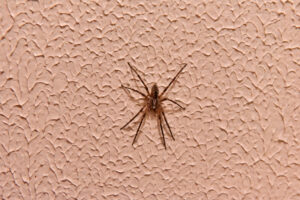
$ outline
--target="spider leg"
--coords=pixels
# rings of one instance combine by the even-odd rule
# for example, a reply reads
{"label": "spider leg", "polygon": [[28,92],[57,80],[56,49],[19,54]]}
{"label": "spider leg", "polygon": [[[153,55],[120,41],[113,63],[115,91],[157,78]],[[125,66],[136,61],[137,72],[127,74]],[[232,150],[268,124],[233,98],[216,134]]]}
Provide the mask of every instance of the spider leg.
{"label": "spider leg", "polygon": [[164,133],[162,125],[161,115],[159,115],[159,123],[162,135],[163,144],[166,150],[166,144],[165,140]]}
{"label": "spider leg", "polygon": [[132,118],[122,127],[119,129],[122,130],[123,129],[133,121],[143,110],[144,108],[143,106],[136,115]]}
{"label": "spider leg", "polygon": [[169,101],[175,104],[180,107],[180,108],[184,110],[186,108],[183,107],[175,101],[168,98],[165,98],[161,100],[164,101]]}
{"label": "spider leg", "polygon": [[137,130],[133,141],[132,144],[133,145],[136,141],[137,136],[138,134],[143,121],[144,121],[144,119],[146,115],[146,113],[144,113],[142,117]]}
{"label": "spider leg", "polygon": [[148,88],[138,73],[133,67],[134,66],[130,66],[132,65],[128,62],[129,67],[133,70],[138,77],[139,79],[142,83],[144,87],[147,92],[148,96],[150,94]]}
{"label": "spider leg", "polygon": [[163,116],[169,130],[172,138],[175,142],[175,139],[172,132],[166,117],[164,111],[162,111]]}
{"label": "spider leg", "polygon": [[146,97],[146,95],[139,91],[135,89],[122,85],[120,86],[123,88],[128,89],[133,91],[145,97]]}
{"label": "spider leg", "polygon": [[184,64],[184,65],[180,70],[174,77],[169,84],[163,91],[160,96],[162,96],[168,89],[175,80],[187,65],[188,64]]}

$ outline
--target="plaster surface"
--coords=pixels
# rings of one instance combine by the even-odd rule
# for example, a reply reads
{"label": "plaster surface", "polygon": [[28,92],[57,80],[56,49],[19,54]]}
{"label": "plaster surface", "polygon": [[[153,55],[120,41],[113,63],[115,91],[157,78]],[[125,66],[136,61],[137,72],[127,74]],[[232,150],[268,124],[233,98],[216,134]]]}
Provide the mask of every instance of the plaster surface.
{"label": "plaster surface", "polygon": [[[300,200],[300,6],[299,1],[140,1],[54,1],[0,0],[0,199],[200,199],[279,199]],[[131,145],[138,123],[138,119],[125,130],[119,130],[141,107],[135,99],[139,96],[120,89],[121,83],[143,91],[142,86],[128,67],[127,61],[136,67],[149,87],[157,83],[161,92],[184,63],[189,64],[166,95],[187,107],[183,112],[171,104],[163,104],[176,141],[166,134],[167,151],[162,145],[155,117],[148,117],[142,128],[136,144]]]}

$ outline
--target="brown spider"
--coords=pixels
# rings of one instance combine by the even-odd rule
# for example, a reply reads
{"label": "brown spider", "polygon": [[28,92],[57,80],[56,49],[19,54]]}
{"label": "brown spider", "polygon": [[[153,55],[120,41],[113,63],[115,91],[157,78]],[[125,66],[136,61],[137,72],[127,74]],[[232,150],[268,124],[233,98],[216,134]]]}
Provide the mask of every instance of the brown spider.
{"label": "brown spider", "polygon": [[173,140],[175,140],[162,106],[162,102],[167,101],[173,103],[182,109],[185,109],[175,101],[165,97],[163,97],[164,94],[179,75],[187,65],[188,64],[184,64],[184,65],[171,81],[161,94],[159,94],[159,92],[158,88],[156,84],[153,85],[151,89],[151,94],[148,89],[148,88],[134,67],[128,62],[129,67],[133,70],[135,74],[136,74],[143,85],[147,93],[148,94],[145,94],[135,89],[121,85],[121,87],[130,90],[139,94],[143,96],[144,104],[144,106],[139,110],[137,114],[132,117],[124,126],[119,129],[123,129],[133,121],[139,114],[143,112],[143,114],[139,123],[139,125],[133,140],[132,145],[135,143],[141,126],[145,118],[148,113],[152,113],[158,116],[158,122],[161,130],[162,136],[162,141],[165,148],[166,150],[166,146],[163,128],[162,124],[163,120],[164,120],[168,128],[170,133]]}

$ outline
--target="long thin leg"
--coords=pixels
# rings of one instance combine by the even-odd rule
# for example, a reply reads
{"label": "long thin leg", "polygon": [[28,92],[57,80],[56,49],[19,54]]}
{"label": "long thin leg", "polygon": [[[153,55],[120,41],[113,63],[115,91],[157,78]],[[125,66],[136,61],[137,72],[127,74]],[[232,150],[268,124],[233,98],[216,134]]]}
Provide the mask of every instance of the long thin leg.
{"label": "long thin leg", "polygon": [[164,133],[162,125],[161,115],[159,115],[159,123],[162,135],[163,143],[163,144],[166,150],[166,145],[165,140]]}
{"label": "long thin leg", "polygon": [[128,62],[129,67],[135,72],[139,79],[142,83],[144,85],[145,91],[146,89],[148,96],[150,94],[148,88],[140,76],[134,68],[135,67],[131,66],[132,65]]}
{"label": "long thin leg", "polygon": [[175,141],[175,139],[172,132],[166,117],[164,111],[162,111],[163,116],[168,128],[170,133],[173,140]]}
{"label": "long thin leg", "polygon": [[144,119],[146,115],[146,113],[144,113],[144,115],[142,117],[137,130],[133,141],[132,144],[133,145],[136,141],[140,128]]}
{"label": "long thin leg", "polygon": [[121,86],[121,87],[131,90],[145,97],[146,97],[146,95],[139,91],[135,89],[122,85]]}
{"label": "long thin leg", "polygon": [[169,84],[163,91],[160,95],[160,96],[164,96],[162,95],[167,91],[170,86],[175,80],[178,76],[183,70],[187,65],[188,64],[184,64],[184,65],[180,70],[171,81]]}
{"label": "long thin leg", "polygon": [[180,108],[184,110],[186,108],[183,107],[175,101],[168,98],[165,98],[161,100],[164,101],[169,101],[175,104],[180,107]]}
{"label": "long thin leg", "polygon": [[132,118],[122,127],[119,129],[122,130],[123,129],[133,121],[143,110],[144,108],[143,106],[136,115]]}

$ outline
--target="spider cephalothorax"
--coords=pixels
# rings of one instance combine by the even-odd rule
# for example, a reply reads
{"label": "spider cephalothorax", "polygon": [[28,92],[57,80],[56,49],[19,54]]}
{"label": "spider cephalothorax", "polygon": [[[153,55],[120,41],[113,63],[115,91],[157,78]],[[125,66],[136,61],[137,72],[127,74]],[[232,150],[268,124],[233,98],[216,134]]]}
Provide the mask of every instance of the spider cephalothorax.
{"label": "spider cephalothorax", "polygon": [[161,104],[165,101],[169,101],[180,107],[181,109],[185,109],[175,101],[170,99],[163,96],[164,94],[179,75],[187,65],[188,64],[184,64],[184,65],[171,81],[161,94],[159,94],[159,90],[156,84],[152,85],[151,92],[149,92],[148,88],[134,67],[129,63],[128,62],[129,67],[133,70],[138,77],[139,79],[142,83],[147,93],[148,94],[145,94],[135,89],[122,85],[123,88],[128,89],[137,93],[143,96],[144,98],[145,105],[140,109],[138,113],[129,120],[121,129],[125,128],[128,125],[141,113],[143,112],[139,125],[137,130],[132,144],[134,144],[135,143],[141,126],[147,114],[147,113],[151,112],[157,115],[159,124],[161,130],[162,136],[162,141],[164,145],[165,149],[166,147],[163,126],[162,127],[162,123],[164,120],[166,124],[173,140],[175,140],[163,109]]}

